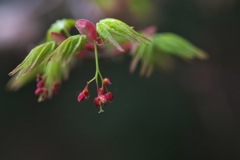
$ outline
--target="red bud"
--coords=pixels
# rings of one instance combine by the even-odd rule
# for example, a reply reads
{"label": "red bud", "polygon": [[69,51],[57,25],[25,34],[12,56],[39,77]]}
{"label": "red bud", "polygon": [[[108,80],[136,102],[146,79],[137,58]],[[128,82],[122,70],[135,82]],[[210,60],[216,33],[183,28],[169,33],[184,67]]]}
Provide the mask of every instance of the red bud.
{"label": "red bud", "polygon": [[100,103],[100,99],[101,98],[97,97],[94,99],[94,103],[96,107],[99,107]]}
{"label": "red bud", "polygon": [[104,81],[104,84],[111,84],[110,80],[107,78],[106,78],[102,81]]}
{"label": "red bud", "polygon": [[37,88],[35,91],[35,95],[39,95],[44,92],[44,88]]}
{"label": "red bud", "polygon": [[89,21],[84,19],[79,19],[81,20],[77,20],[75,26],[82,35],[86,35],[87,38],[91,41],[95,41],[97,38],[97,33],[96,28],[93,23]]}
{"label": "red bud", "polygon": [[84,91],[83,91],[85,95],[85,98],[91,97],[90,96],[88,89],[84,89]]}
{"label": "red bud", "polygon": [[84,92],[81,92],[78,97],[78,101],[80,102],[84,101],[85,97],[85,96]]}
{"label": "red bud", "polygon": [[41,88],[44,87],[45,83],[42,81],[38,81],[37,86],[37,88]]}
{"label": "red bud", "polygon": [[105,106],[106,106],[106,102],[107,100],[105,96],[104,95],[100,95],[99,97],[100,101],[101,104]]}
{"label": "red bud", "polygon": [[98,91],[98,95],[104,95],[104,89],[103,88],[99,88]]}
{"label": "red bud", "polygon": [[110,102],[112,102],[112,101],[114,97],[112,93],[110,92],[109,91],[106,95],[106,99]]}

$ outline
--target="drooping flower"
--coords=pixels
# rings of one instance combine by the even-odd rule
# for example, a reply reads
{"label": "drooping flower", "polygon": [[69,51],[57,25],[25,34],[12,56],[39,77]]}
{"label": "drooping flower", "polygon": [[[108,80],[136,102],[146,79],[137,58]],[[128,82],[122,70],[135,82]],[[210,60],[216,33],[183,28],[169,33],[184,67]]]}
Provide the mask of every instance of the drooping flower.
{"label": "drooping flower", "polygon": [[45,83],[44,82],[40,80],[40,81],[37,82],[37,88],[41,88],[44,87]]}
{"label": "drooping flower", "polygon": [[110,92],[109,91],[106,95],[106,99],[110,102],[112,102],[112,101],[114,97],[112,93]]}
{"label": "drooping flower", "polygon": [[85,98],[91,97],[90,96],[88,89],[88,84],[87,84],[83,91],[78,95],[78,101],[81,102],[85,100]]}
{"label": "drooping flower", "polygon": [[104,84],[111,84],[110,80],[107,78],[106,77],[103,81]]}
{"label": "drooping flower", "polygon": [[78,101],[80,102],[84,101],[85,97],[86,97],[84,92],[81,92],[78,97]]}
{"label": "drooping flower", "polygon": [[103,88],[99,88],[98,91],[98,95],[104,95],[104,93],[105,93]]}
{"label": "drooping flower", "polygon": [[94,103],[96,107],[102,106],[106,106],[106,102],[107,100],[105,96],[103,95],[101,95],[99,96],[94,99]]}

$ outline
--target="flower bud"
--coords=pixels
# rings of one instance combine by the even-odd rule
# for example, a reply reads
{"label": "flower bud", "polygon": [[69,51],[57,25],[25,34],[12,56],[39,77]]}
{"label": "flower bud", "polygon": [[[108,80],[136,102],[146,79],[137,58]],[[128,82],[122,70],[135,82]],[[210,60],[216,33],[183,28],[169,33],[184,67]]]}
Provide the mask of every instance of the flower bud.
{"label": "flower bud", "polygon": [[104,95],[100,95],[99,97],[100,101],[100,104],[106,106],[106,102],[107,100],[105,96]]}
{"label": "flower bud", "polygon": [[95,41],[97,38],[97,33],[96,28],[93,23],[87,20],[83,19],[79,19],[78,21],[77,19],[75,26],[82,35],[86,35],[87,38],[91,41]]}
{"label": "flower bud", "polygon": [[98,95],[104,95],[104,89],[103,88],[99,88],[98,91]]}
{"label": "flower bud", "polygon": [[44,88],[37,88],[35,91],[35,95],[39,95],[44,92]]}
{"label": "flower bud", "polygon": [[85,93],[83,92],[81,92],[78,97],[78,101],[80,102],[84,101],[85,97]]}
{"label": "flower bud", "polygon": [[107,100],[105,96],[103,95],[101,95],[99,96],[94,99],[94,103],[96,107],[99,107],[101,105],[106,106],[106,102]]}
{"label": "flower bud", "polygon": [[112,101],[114,97],[112,93],[110,92],[109,91],[106,95],[106,99],[110,102],[112,102]]}
{"label": "flower bud", "polygon": [[37,86],[37,88],[43,88],[45,84],[43,81],[38,81]]}
{"label": "flower bud", "polygon": [[104,84],[111,84],[110,80],[107,78],[106,77],[103,81]]}
{"label": "flower bud", "polygon": [[88,89],[84,89],[84,91],[83,91],[85,95],[85,98],[91,97],[90,96]]}
{"label": "flower bud", "polygon": [[100,99],[101,98],[97,97],[94,99],[94,103],[96,107],[99,107],[100,103]]}

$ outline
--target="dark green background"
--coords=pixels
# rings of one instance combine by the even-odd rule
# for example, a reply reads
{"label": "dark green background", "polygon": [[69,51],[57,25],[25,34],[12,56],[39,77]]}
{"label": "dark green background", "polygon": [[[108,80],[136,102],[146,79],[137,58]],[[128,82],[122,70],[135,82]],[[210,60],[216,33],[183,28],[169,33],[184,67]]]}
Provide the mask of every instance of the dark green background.
{"label": "dark green background", "polygon": [[[77,103],[77,97],[86,83],[94,75],[95,65],[93,60],[83,62],[75,67],[70,74],[69,80],[64,82],[59,94],[42,103],[37,103],[37,97],[33,94],[35,89],[35,82],[31,83],[17,92],[9,92],[4,89],[9,78],[7,74],[23,59],[26,54],[27,46],[20,48],[0,49],[0,119],[1,125],[0,134],[1,160],[124,160],[146,160],[150,159],[173,160],[208,160],[212,159],[225,160],[234,160],[240,159],[240,122],[240,72],[239,54],[240,30],[240,5],[237,1],[231,7],[223,5],[216,13],[208,8],[202,8],[197,5],[197,1],[185,0],[172,0],[167,2],[161,1],[153,1],[156,12],[142,25],[138,19],[135,23],[141,28],[151,24],[156,24],[161,32],[173,32],[186,38],[199,47],[208,52],[210,56],[209,60],[203,61],[198,60],[188,63],[176,58],[176,69],[169,73],[156,70],[150,78],[139,77],[138,70],[131,75],[128,70],[131,59],[128,55],[112,61],[108,60],[100,60],[100,66],[103,75],[111,79],[113,85],[109,86],[115,97],[113,102],[105,107],[105,113],[98,114],[98,108],[94,108],[93,101],[95,88],[93,84],[90,88],[91,98],[81,103]],[[46,29],[56,18],[67,18],[71,16],[67,9],[61,7],[54,10],[52,14],[43,16],[38,19]],[[45,36],[43,32],[41,36],[35,38],[36,43]],[[131,23],[131,19],[122,16],[123,21]],[[217,1],[213,1],[213,6],[217,6]],[[29,1],[21,1],[27,5]],[[117,18],[121,19],[121,13]]]}

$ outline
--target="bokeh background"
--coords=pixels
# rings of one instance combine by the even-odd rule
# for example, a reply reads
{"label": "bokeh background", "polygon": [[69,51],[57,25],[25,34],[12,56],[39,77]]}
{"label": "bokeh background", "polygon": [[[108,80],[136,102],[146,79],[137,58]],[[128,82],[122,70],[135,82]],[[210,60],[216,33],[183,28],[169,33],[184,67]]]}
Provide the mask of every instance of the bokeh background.
{"label": "bokeh background", "polygon": [[[208,160],[212,159],[225,160],[240,160],[240,48],[240,5],[239,0],[101,0],[0,0],[0,126],[0,160],[7,160],[124,160],[146,160],[150,159],[173,160]],[[170,72],[155,70],[151,78],[144,78],[139,76],[138,70],[132,74],[129,73],[129,65],[131,57],[125,56],[112,60],[100,60],[100,66],[103,74],[110,78],[113,84],[110,88],[115,96],[114,102],[105,108],[105,113],[99,114],[91,99],[79,104],[76,99],[86,83],[94,74],[95,69],[94,60],[83,61],[72,70],[68,81],[64,81],[60,93],[51,99],[41,103],[37,103],[37,98],[33,93],[35,89],[35,81],[16,92],[8,92],[5,87],[9,79],[8,73],[25,58],[27,52],[42,40],[48,27],[58,19],[69,18],[79,19],[84,18],[96,22],[105,17],[117,18],[140,30],[151,25],[156,25],[159,32],[172,32],[182,36],[204,50],[209,54],[209,59],[203,61],[197,60],[187,63],[176,58],[176,65],[174,70]],[[90,87],[90,91],[95,89]]]}

